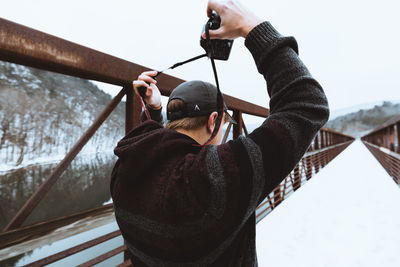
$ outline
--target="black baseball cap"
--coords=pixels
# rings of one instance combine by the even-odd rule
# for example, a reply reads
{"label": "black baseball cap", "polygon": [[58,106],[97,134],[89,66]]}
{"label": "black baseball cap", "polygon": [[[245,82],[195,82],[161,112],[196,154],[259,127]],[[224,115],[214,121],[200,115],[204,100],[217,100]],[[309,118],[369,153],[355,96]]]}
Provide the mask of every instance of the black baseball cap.
{"label": "black baseball cap", "polygon": [[[168,111],[168,104],[167,107],[167,120],[172,121],[188,117],[192,117],[207,116],[213,112],[218,110],[217,100],[217,96],[218,92],[216,86],[210,83],[196,80],[185,82],[176,87],[172,92],[169,97],[168,103],[172,100],[176,99],[180,99],[184,104],[184,109],[179,111],[173,112]],[[230,115],[227,111],[227,108],[224,102],[224,111],[230,122],[236,124],[236,122]]]}

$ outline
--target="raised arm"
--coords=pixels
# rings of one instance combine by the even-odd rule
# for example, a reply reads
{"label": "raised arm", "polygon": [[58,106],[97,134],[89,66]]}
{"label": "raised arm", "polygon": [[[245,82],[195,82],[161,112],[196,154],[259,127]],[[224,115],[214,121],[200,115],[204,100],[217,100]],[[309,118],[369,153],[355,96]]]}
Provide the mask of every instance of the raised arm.
{"label": "raised arm", "polygon": [[[236,163],[239,167],[242,183],[249,183],[256,184],[261,191],[253,192],[261,201],[268,194],[288,175],[304,154],[318,131],[327,121],[329,114],[327,99],[319,83],[314,79],[298,56],[298,48],[296,40],[292,37],[285,37],[278,33],[269,22],[263,22],[239,3],[235,1],[230,1],[223,3],[209,1],[208,8],[208,14],[214,9],[221,17],[221,27],[217,30],[210,32],[211,38],[228,38],[245,37],[245,44],[252,54],[257,66],[258,70],[265,78],[270,99],[270,115],[261,126],[252,132],[247,139],[242,137],[228,144],[233,153]],[[219,147],[219,154],[224,155],[223,151],[229,148],[225,145]]]}
{"label": "raised arm", "polygon": [[259,72],[263,74],[267,83],[268,93],[270,97],[270,115],[259,128],[248,136],[258,145],[262,154],[264,169],[266,180],[263,197],[274,189],[291,171],[305,153],[319,129],[325,124],[329,116],[328,102],[321,86],[311,75],[304,64],[299,58],[297,44],[293,37],[284,37],[275,30],[269,22],[263,22],[252,30],[247,37],[245,43],[252,54]]}

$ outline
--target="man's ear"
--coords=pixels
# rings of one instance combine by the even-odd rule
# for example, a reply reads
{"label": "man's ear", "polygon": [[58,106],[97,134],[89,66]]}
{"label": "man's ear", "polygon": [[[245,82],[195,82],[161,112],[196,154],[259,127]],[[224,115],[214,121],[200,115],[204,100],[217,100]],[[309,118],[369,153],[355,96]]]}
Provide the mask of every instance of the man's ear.
{"label": "man's ear", "polygon": [[216,122],[218,115],[218,113],[216,112],[212,112],[209,116],[207,124],[207,131],[210,133],[212,133],[214,130]]}

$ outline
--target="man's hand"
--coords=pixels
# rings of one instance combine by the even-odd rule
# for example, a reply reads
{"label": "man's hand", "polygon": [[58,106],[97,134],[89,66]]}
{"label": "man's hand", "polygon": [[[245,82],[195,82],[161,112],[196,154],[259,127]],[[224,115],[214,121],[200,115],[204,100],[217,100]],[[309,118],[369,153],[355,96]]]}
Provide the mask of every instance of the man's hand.
{"label": "man's hand", "polygon": [[144,100],[147,104],[154,108],[158,108],[161,107],[161,94],[159,90],[156,85],[157,81],[151,77],[156,76],[158,72],[156,71],[146,71],[148,72],[144,72],[140,75],[139,76],[137,80],[133,81],[133,87],[135,92],[139,97],[138,88],[142,86],[143,86],[147,88]]}
{"label": "man's hand", "polygon": [[[221,25],[219,29],[215,30],[210,30],[210,39],[228,39],[232,40],[238,37],[246,37],[247,35],[252,29],[263,21],[256,16],[250,11],[238,2],[236,1],[218,2],[213,0],[209,0],[207,8],[207,16],[210,18],[212,11],[216,11],[221,18]],[[203,37],[205,39],[205,33]]]}

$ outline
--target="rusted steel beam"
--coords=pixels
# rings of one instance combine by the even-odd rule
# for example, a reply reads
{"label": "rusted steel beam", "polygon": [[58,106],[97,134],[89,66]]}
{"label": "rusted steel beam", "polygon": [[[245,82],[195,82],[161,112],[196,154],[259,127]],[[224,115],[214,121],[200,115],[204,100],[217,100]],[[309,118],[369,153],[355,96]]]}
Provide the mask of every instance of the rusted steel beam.
{"label": "rusted steel beam", "polygon": [[392,125],[388,128],[390,129],[389,132],[389,149],[393,151],[394,151],[394,131],[395,125],[396,124]]}
{"label": "rusted steel beam", "polygon": [[300,168],[299,163],[298,166],[297,164],[293,170],[293,187],[295,191],[299,188],[300,188],[301,184],[301,179]]}
{"label": "rusted steel beam", "polygon": [[[123,258],[124,262],[129,261],[130,260],[129,255],[127,249],[124,250]],[[124,240],[124,243],[126,246],[125,242]]]}
{"label": "rusted steel beam", "polygon": [[243,122],[241,118],[242,114],[241,111],[235,110],[233,112],[233,118],[237,123],[238,124],[233,125],[233,139],[237,139],[241,134],[242,136]]}
{"label": "rusted steel beam", "polygon": [[396,123],[397,133],[397,139],[396,137],[397,143],[397,149],[398,150],[394,151],[400,154],[400,122],[398,122]]}
{"label": "rusted steel beam", "polygon": [[230,121],[226,130],[223,138],[221,143],[223,144],[226,143],[228,137],[232,126],[233,125]]}
{"label": "rusted steel beam", "polygon": [[335,134],[335,135],[342,136],[349,138],[349,140],[351,139],[355,139],[353,138],[355,137],[347,135],[340,132],[335,131],[331,129],[327,128],[324,127],[323,129],[322,127],[320,131],[323,131]]}
{"label": "rusted steel beam", "polygon": [[105,261],[105,260],[114,256],[125,251],[128,248],[124,245],[121,246],[116,248],[95,258],[86,262],[82,264],[78,265],[78,267],[87,267],[92,266],[101,262]]}
{"label": "rusted steel beam", "polygon": [[316,150],[320,149],[319,143],[319,139],[320,131],[316,136],[314,140],[314,150]]}
{"label": "rusted steel beam", "polygon": [[368,141],[363,141],[364,144],[373,155],[387,172],[400,187],[400,154],[398,154],[388,149],[383,149],[375,144],[367,142]]}
{"label": "rusted steel beam", "polygon": [[30,240],[37,237],[42,236],[60,227],[68,225],[85,218],[91,216],[91,217],[109,212],[113,212],[113,204],[109,204],[100,207],[84,211],[70,215],[39,223],[18,229],[0,233],[0,249],[4,249],[4,248]]}
{"label": "rusted steel beam", "polygon": [[105,108],[88,129],[71,149],[64,158],[55,168],[51,174],[48,177],[33,194],[25,203],[23,206],[9,223],[3,230],[4,232],[13,229],[20,227],[25,220],[31,213],[45,195],[63,172],[69,165],[76,156],[82,149],[102,124],[108,117],[120,102],[126,91],[122,89]]}
{"label": "rusted steel beam", "polygon": [[130,86],[125,86],[127,94],[126,95],[126,115],[125,134],[126,134],[135,127],[139,125],[141,121],[140,118],[141,113],[142,109],[142,105],[138,96],[134,93],[132,85],[128,85]]}
{"label": "rusted steel beam", "polygon": [[48,265],[49,264],[65,258],[69,256],[77,253],[81,251],[89,248],[118,236],[121,234],[119,230],[110,233],[91,240],[81,244],[68,249],[52,255],[37,261],[31,263],[26,266],[32,267]]}
{"label": "rusted steel beam", "polygon": [[134,127],[138,126],[141,122],[140,117],[142,109],[142,105],[140,100],[138,96],[135,93],[133,98],[134,102],[133,109],[133,123]]}
{"label": "rusted steel beam", "polygon": [[126,98],[125,119],[125,134],[127,134],[134,128],[140,124],[140,114],[142,110],[142,105],[138,96],[134,93],[132,85],[127,85],[129,86],[125,86],[126,90]]}
{"label": "rusted steel beam", "polygon": [[132,86],[125,86],[126,92],[126,97],[125,116],[125,134],[126,134],[131,130],[134,128],[134,93],[132,89]]}
{"label": "rusted steel beam", "polygon": [[376,128],[370,132],[368,134],[364,135],[364,137],[373,135],[374,134],[391,125],[392,125],[396,124],[400,122],[400,115],[398,116],[396,116],[390,119],[380,126]]}
{"label": "rusted steel beam", "polygon": [[129,84],[138,74],[149,69],[142,66],[135,64],[65,40],[33,29],[4,19],[0,19],[0,59],[20,64],[65,74],[86,79],[95,80],[122,86]]}
{"label": "rusted steel beam", "polygon": [[307,157],[304,162],[305,167],[306,179],[309,180],[312,176],[312,168],[311,159],[308,157]]}
{"label": "rusted steel beam", "polygon": [[266,108],[258,105],[252,104],[243,100],[224,94],[223,93],[224,100],[226,103],[229,109],[234,110],[238,110],[242,112],[243,113],[266,118],[269,116],[269,109]]}
{"label": "rusted steel beam", "polygon": [[243,130],[244,130],[245,136],[249,135],[248,134],[247,127],[246,129],[245,123],[243,119],[242,113],[240,117],[241,118]]}
{"label": "rusted steel beam", "polygon": [[284,191],[285,190],[281,191],[281,187],[280,185],[276,187],[273,191],[273,195],[272,199],[274,200],[274,206],[280,205],[279,204],[282,196],[282,192],[284,195]]}
{"label": "rusted steel beam", "polygon": [[[133,80],[141,73],[150,69],[150,68],[133,63],[74,43],[16,23],[0,18],[0,60],[3,60],[15,63],[38,68],[86,79],[99,81],[122,86],[130,85]],[[268,109],[247,102],[228,95],[224,95],[224,99],[229,109],[236,109],[241,110],[245,113],[263,117],[268,116]],[[184,81],[184,80],[165,74],[161,74],[158,78],[158,82],[162,94],[168,97],[174,88]]]}
{"label": "rusted steel beam", "polygon": [[397,120],[397,117],[390,120],[383,125],[376,129],[370,133],[361,137],[362,142],[367,142],[379,147],[383,147],[388,149],[394,153],[400,153],[400,148],[399,144],[400,140],[400,120]]}

